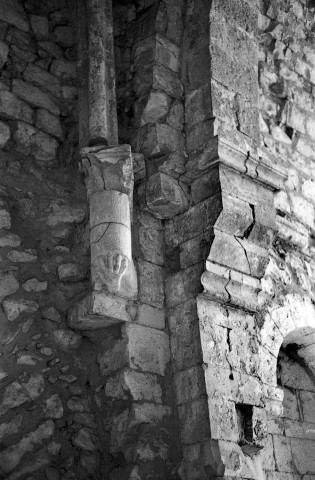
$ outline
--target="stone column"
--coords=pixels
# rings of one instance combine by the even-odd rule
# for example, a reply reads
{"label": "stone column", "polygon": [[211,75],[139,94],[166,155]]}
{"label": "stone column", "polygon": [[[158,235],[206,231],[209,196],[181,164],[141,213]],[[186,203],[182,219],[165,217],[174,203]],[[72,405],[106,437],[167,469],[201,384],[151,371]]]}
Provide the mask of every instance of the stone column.
{"label": "stone column", "polygon": [[131,237],[131,222],[130,217],[132,201],[133,183],[133,176],[131,150],[129,144],[107,149],[103,146],[86,148],[82,150],[82,162],[86,175],[86,183],[90,207],[91,274],[92,286],[94,291],[103,291],[129,298],[134,298],[137,293],[137,286],[135,268],[132,260]]}

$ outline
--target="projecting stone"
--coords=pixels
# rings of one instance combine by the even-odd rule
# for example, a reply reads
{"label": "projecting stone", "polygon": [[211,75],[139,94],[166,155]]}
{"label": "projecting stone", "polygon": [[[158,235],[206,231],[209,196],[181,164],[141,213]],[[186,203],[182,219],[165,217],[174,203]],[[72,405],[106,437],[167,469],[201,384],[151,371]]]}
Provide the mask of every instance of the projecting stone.
{"label": "projecting stone", "polygon": [[36,15],[30,15],[30,20],[32,29],[35,35],[39,38],[43,37],[47,38],[48,36],[49,28],[48,23],[48,19],[45,17],[40,16]]}
{"label": "projecting stone", "polygon": [[2,0],[0,4],[0,19],[5,22],[10,24],[25,32],[29,32],[29,23],[26,15],[22,6],[18,0]]}
{"label": "projecting stone", "polygon": [[3,308],[6,314],[9,321],[14,321],[22,314],[33,313],[37,311],[39,307],[36,302],[22,299],[16,299],[14,300],[5,300],[3,303]]}
{"label": "projecting stone", "polygon": [[2,68],[5,63],[6,63],[8,55],[9,49],[8,45],[1,41],[0,42],[0,68]]}
{"label": "projecting stone", "polygon": [[31,107],[26,103],[21,100],[16,96],[12,93],[5,90],[0,90],[0,115],[5,118],[17,120],[22,120],[28,123],[32,123],[33,111]]}
{"label": "projecting stone", "polygon": [[8,234],[2,237],[0,237],[0,248],[5,247],[19,247],[21,244],[21,240],[19,236],[14,234],[8,233]]}
{"label": "projecting stone", "polygon": [[46,110],[42,109],[38,109],[36,117],[36,127],[59,139],[61,139],[63,135],[60,119]]}
{"label": "projecting stone", "polygon": [[159,218],[168,219],[166,218],[171,218],[186,210],[188,206],[188,202],[183,190],[175,179],[163,173],[156,173],[148,179],[146,190],[146,198],[147,204],[152,213]]}
{"label": "projecting stone", "polygon": [[0,273],[0,302],[6,297],[12,294],[17,292],[19,288],[19,283],[16,279],[12,273]]}
{"label": "projecting stone", "polygon": [[0,122],[0,148],[1,148],[5,147],[11,136],[10,129],[8,125],[2,122]]}
{"label": "projecting stone", "polygon": [[12,87],[13,93],[23,100],[29,103],[33,106],[46,109],[55,115],[59,115],[60,111],[59,107],[52,101],[48,95],[44,93],[41,89],[30,84],[22,81],[23,80],[14,79],[12,83]]}

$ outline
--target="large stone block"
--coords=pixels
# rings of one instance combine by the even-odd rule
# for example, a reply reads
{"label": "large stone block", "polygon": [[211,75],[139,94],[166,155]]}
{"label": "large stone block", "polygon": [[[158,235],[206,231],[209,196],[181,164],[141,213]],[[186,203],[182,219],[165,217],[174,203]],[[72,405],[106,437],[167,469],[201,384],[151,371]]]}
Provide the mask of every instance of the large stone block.
{"label": "large stone block", "polygon": [[183,94],[183,87],[177,74],[171,70],[159,64],[150,65],[143,69],[136,72],[133,78],[133,87],[138,98],[143,97],[150,92],[151,89],[163,91],[171,97],[176,98],[181,98]]}
{"label": "large stone block", "polygon": [[59,139],[62,139],[63,135],[60,119],[46,110],[44,109],[38,109],[36,115],[36,120],[35,125],[41,130]]}
{"label": "large stone block", "polygon": [[161,267],[148,262],[142,261],[138,261],[139,273],[139,298],[141,302],[148,304],[154,307],[160,308],[164,308],[164,290],[163,275],[163,271]]}
{"label": "large stone block", "polygon": [[182,444],[191,444],[203,441],[210,437],[210,430],[209,419],[208,404],[206,398],[201,398],[188,404],[182,405],[178,407]]}
{"label": "large stone block", "polygon": [[188,205],[188,201],[184,192],[177,180],[163,173],[156,173],[149,178],[146,187],[146,201],[149,208],[156,217],[164,219],[169,219],[181,213],[187,209]]}
{"label": "large stone block", "polygon": [[113,376],[108,379],[106,384],[105,393],[108,398],[121,399],[125,400],[130,398],[130,394],[133,401],[142,401],[162,403],[162,389],[157,376],[149,373],[143,373],[129,369],[124,369],[124,370]]}
{"label": "large stone block", "polygon": [[191,92],[186,96],[185,103],[185,122],[186,128],[190,128],[197,123],[199,123],[208,120],[213,117],[212,107],[211,90],[211,84],[205,84],[198,89]]}
{"label": "large stone block", "polygon": [[59,79],[55,76],[42,69],[35,65],[29,64],[23,74],[26,81],[31,83],[40,87],[45,91],[47,90],[57,97],[61,97],[61,84]]}
{"label": "large stone block", "polygon": [[49,111],[55,115],[60,115],[60,108],[52,101],[50,97],[37,87],[18,79],[14,79],[12,83],[12,89],[13,93],[23,100],[27,102],[33,106],[43,108]]}
{"label": "large stone block", "polygon": [[164,310],[153,307],[149,305],[143,304],[139,306],[138,310],[137,323],[138,323],[144,326],[161,330],[164,330],[165,326],[165,314]]}
{"label": "large stone block", "polygon": [[166,280],[166,303],[169,308],[171,308],[181,303],[183,303],[198,295],[202,290],[201,283],[201,276],[204,269],[203,263],[199,263],[191,267],[169,276]]}
{"label": "large stone block", "polygon": [[231,235],[215,230],[215,237],[213,243],[211,247],[210,252],[208,259],[212,261],[247,274],[250,274],[250,270],[248,261],[245,250],[235,237]]}
{"label": "large stone block", "polygon": [[204,371],[202,365],[197,365],[190,368],[179,372],[174,374],[173,379],[174,377],[176,396],[176,401],[177,405],[185,404],[197,399],[206,394],[205,382],[204,375]]}
{"label": "large stone block", "polygon": [[151,124],[143,127],[139,130],[136,142],[136,150],[142,152],[147,158],[165,155],[173,152],[177,150],[183,150],[183,137],[181,132],[165,124]]}
{"label": "large stone block", "polygon": [[135,71],[136,70],[140,69],[152,62],[156,62],[176,72],[178,72],[180,64],[180,49],[166,38],[159,34],[147,38],[135,44],[132,53]]}
{"label": "large stone block", "polygon": [[1,89],[0,94],[0,115],[5,118],[16,120],[20,120],[24,121],[28,123],[33,123],[33,111],[31,107],[26,103],[19,99],[17,96],[10,92]]}
{"label": "large stone block", "polygon": [[196,124],[190,128],[187,132],[186,137],[186,145],[188,153],[194,153],[197,151],[202,150],[206,147],[208,143],[210,138],[214,137],[214,119],[210,119]]}
{"label": "large stone block", "polygon": [[5,22],[10,24],[25,32],[28,32],[30,28],[28,20],[25,12],[22,6],[18,0],[14,0],[13,2],[9,0],[2,0],[0,7],[0,19]]}

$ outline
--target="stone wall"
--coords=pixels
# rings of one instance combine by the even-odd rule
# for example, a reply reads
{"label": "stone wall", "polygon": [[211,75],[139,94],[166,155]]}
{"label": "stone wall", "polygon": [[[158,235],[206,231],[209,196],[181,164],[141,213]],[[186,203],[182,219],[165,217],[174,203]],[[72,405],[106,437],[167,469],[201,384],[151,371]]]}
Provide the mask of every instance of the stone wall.
{"label": "stone wall", "polygon": [[[313,30],[314,10],[310,2],[296,0],[266,1],[232,0],[146,0],[113,2],[117,102],[119,142],[132,145],[134,190],[130,192],[132,220],[132,261],[136,271],[132,295],[92,290],[88,202],[79,164],[91,155],[97,159],[101,149],[87,145],[84,118],[89,98],[76,95],[86,87],[85,66],[76,47],[85,31],[84,2],[1,1],[0,9],[0,174],[0,298],[1,302],[0,409],[0,479],[51,480],[102,478],[113,480],[204,480],[215,477],[256,478],[263,467],[268,480],[279,478],[301,480],[302,474],[314,475],[314,455],[300,455],[302,450],[314,451],[314,382],[282,352],[278,361],[279,348],[296,342],[303,365],[314,369],[314,242],[313,101],[314,77]],[[299,371],[304,384],[291,383],[291,372]],[[277,383],[277,364],[283,368],[282,386]],[[109,169],[108,185],[118,172]],[[129,152],[129,146],[119,145],[116,151]],[[78,143],[87,149],[79,156]]]}
{"label": "stone wall", "polygon": [[86,195],[77,167],[77,103],[75,31],[73,27],[71,5],[65,2],[0,2],[1,44],[1,88],[0,92],[1,142],[0,172],[1,178],[0,237],[1,359],[0,477],[4,479],[41,478],[52,480],[71,478],[98,478],[111,467],[108,451],[109,442],[104,423],[104,383],[98,370],[96,360],[98,346],[102,340],[102,334],[95,338],[79,334],[68,328],[66,322],[68,310],[88,288],[89,270],[89,256],[85,225],[87,212]]}

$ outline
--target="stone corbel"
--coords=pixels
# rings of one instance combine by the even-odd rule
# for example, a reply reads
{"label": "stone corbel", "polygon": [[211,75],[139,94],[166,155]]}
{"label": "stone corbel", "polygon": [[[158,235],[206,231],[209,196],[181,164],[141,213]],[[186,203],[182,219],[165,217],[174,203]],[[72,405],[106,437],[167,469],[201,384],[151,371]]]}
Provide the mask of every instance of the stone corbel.
{"label": "stone corbel", "polygon": [[123,321],[132,321],[132,304],[137,295],[137,276],[132,257],[131,230],[131,222],[133,187],[133,170],[131,150],[128,144],[115,147],[97,146],[84,148],[81,152],[83,169],[85,176],[90,212],[91,277],[92,293],[77,305],[69,316],[69,322],[72,327],[84,329],[97,329],[115,323]]}

